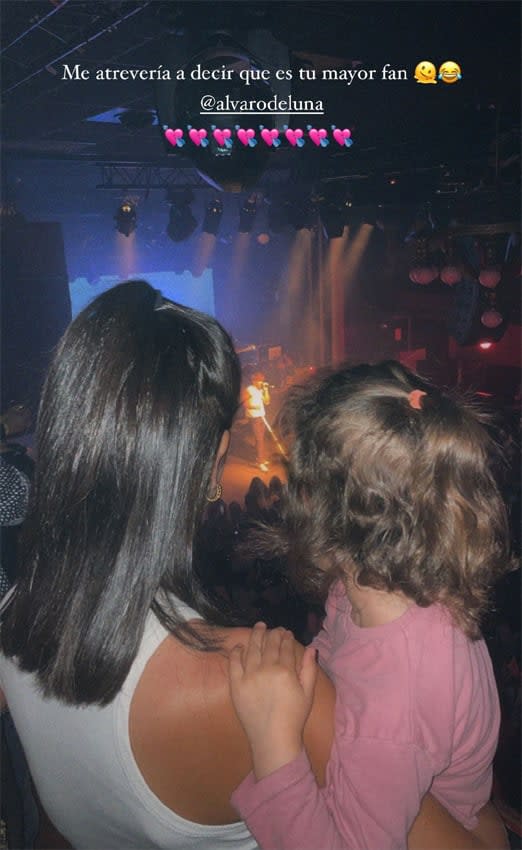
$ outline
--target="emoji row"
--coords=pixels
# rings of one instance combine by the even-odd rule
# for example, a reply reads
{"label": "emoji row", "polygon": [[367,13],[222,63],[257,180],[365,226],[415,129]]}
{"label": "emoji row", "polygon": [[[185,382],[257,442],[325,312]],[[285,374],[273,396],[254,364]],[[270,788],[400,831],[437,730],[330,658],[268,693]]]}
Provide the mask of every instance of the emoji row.
{"label": "emoji row", "polygon": [[[269,147],[277,148],[281,145],[282,137],[293,147],[304,147],[306,137],[317,147],[327,147],[329,143],[329,132],[324,128],[307,127],[306,131],[300,128],[285,128],[282,132],[274,128],[268,129],[261,125],[259,129],[259,138]],[[231,149],[235,138],[245,147],[255,147],[258,142],[256,131],[252,128],[243,128],[237,125],[235,129],[212,127],[210,133],[220,147]],[[206,148],[209,144],[209,133],[205,128],[198,129],[189,125],[186,129],[186,135],[191,142],[198,147]],[[353,143],[350,129],[346,128],[342,129],[332,125],[331,130],[331,136],[335,143],[343,147],[351,147]],[[164,126],[164,136],[171,145],[179,148],[185,146],[185,131],[179,127],[174,129]]]}
{"label": "emoji row", "polygon": [[449,84],[453,84],[462,79],[462,75],[461,68],[459,64],[451,60],[446,61],[440,66],[438,76],[435,65],[430,60],[423,60],[416,65],[414,76],[417,82],[423,84],[437,84],[437,79]]}

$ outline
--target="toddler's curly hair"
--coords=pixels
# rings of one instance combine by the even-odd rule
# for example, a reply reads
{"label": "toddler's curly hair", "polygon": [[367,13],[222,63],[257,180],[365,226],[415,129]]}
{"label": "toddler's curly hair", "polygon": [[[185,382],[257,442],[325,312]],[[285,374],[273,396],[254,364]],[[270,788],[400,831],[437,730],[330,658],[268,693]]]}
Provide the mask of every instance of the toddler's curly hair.
{"label": "toddler's curly hair", "polygon": [[283,523],[272,532],[272,551],[289,556],[301,588],[326,589],[333,580],[348,573],[361,585],[389,591],[400,591],[421,607],[439,602],[448,609],[455,623],[472,639],[478,638],[481,615],[487,606],[490,587],[499,576],[511,568],[507,512],[492,471],[501,451],[490,433],[491,418],[468,401],[439,390],[395,361],[341,368],[291,391],[279,424],[291,447],[287,486],[282,509]]}

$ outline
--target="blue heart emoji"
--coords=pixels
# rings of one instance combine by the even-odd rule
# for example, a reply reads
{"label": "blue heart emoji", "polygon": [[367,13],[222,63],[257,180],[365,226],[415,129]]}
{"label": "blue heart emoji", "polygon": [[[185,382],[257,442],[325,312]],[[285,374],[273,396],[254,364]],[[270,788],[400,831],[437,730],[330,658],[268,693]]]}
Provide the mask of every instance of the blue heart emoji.
{"label": "blue heart emoji", "polygon": [[181,139],[178,139],[176,143],[177,146],[181,148],[182,147],[185,145],[185,140]]}
{"label": "blue heart emoji", "polygon": [[201,140],[201,147],[207,147],[209,143],[208,139],[205,138]]}
{"label": "blue heart emoji", "polygon": [[256,146],[257,144],[257,140],[253,138],[249,140],[248,145],[252,148]]}
{"label": "blue heart emoji", "polygon": [[320,140],[320,146],[324,148],[328,146],[329,144],[329,140],[326,138],[324,138]]}
{"label": "blue heart emoji", "polygon": [[303,138],[299,138],[298,140],[297,138],[297,146],[301,148],[302,147],[305,145],[305,141]]}
{"label": "blue heart emoji", "polygon": [[344,140],[344,143],[346,147],[350,147],[354,144],[353,143],[352,139],[348,138]]}
{"label": "blue heart emoji", "polygon": [[276,148],[280,146],[281,144],[281,140],[279,139],[274,139],[272,143],[272,146]]}

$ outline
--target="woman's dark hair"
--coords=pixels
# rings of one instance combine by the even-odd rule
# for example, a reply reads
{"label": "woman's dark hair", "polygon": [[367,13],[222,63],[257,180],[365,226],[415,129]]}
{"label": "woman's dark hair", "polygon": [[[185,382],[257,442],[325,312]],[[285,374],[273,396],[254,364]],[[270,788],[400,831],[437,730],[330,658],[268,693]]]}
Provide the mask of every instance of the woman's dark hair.
{"label": "woman's dark hair", "polygon": [[468,403],[436,389],[397,363],[389,362],[376,365],[363,365],[330,373],[291,393],[279,425],[283,433],[293,443],[288,470],[288,485],[283,496],[283,525],[265,531],[261,538],[271,554],[290,556],[300,589],[325,591],[331,582],[349,572],[360,585],[403,593],[422,607],[438,602],[446,606],[454,620],[471,639],[479,637],[479,623],[493,581],[511,568],[505,508],[491,469],[497,446],[488,432],[489,418]]}
{"label": "woman's dark hair", "polygon": [[130,281],[105,292],[82,311],[65,332],[52,361],[44,388],[37,426],[38,457],[23,572],[3,617],[0,642],[4,654],[16,658],[21,669],[35,673],[44,693],[72,704],[107,703],[119,692],[137,652],[150,608],[169,631],[193,647],[212,650],[217,644],[186,624],[169,601],[171,593],[200,613],[208,624],[230,625],[230,619],[207,594],[198,576],[195,542],[221,435],[230,427],[239,401],[240,367],[230,339],[218,322],[206,315],[165,300],[147,282]]}

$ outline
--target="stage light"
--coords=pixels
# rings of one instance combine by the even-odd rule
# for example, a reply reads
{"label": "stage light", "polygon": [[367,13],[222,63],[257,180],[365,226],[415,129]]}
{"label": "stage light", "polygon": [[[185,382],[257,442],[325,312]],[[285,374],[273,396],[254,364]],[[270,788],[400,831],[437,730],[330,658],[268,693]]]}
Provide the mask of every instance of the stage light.
{"label": "stage light", "polygon": [[480,284],[486,288],[490,289],[494,289],[499,283],[501,278],[501,274],[498,268],[492,267],[488,267],[481,270],[479,274],[479,280]]}
{"label": "stage light", "polygon": [[494,289],[499,283],[501,279],[500,263],[498,256],[498,248],[497,244],[493,239],[485,243],[483,251],[483,260],[478,278],[481,285],[488,289]]}
{"label": "stage light", "polygon": [[495,309],[491,308],[483,312],[481,318],[481,322],[483,326],[489,329],[495,329],[499,327],[505,319],[500,312]]}
{"label": "stage light", "polygon": [[216,248],[217,236],[221,221],[223,212],[223,204],[219,196],[216,196],[207,204],[202,229],[197,241],[197,245],[193,261],[192,269],[195,277],[200,277],[203,273],[210,265],[212,256]]}
{"label": "stage light", "polygon": [[323,225],[324,231],[328,239],[337,238],[342,237],[345,224],[344,219],[344,212],[343,207],[335,204],[329,203],[322,206],[320,213],[321,221]]}
{"label": "stage light", "polygon": [[479,343],[479,348],[482,350],[487,351],[485,350],[490,350],[493,346],[494,345],[492,341],[483,341]]}
{"label": "stage light", "polygon": [[206,209],[202,230],[206,233],[216,236],[218,232],[223,212],[223,206],[222,201],[218,198],[216,198],[209,203]]}
{"label": "stage light", "polygon": [[442,248],[445,258],[444,264],[440,271],[440,280],[448,286],[453,286],[461,282],[463,275],[458,260],[457,248],[454,239],[452,235],[448,235],[447,239]]}
{"label": "stage light", "polygon": [[126,200],[118,208],[114,217],[117,231],[127,237],[136,229],[137,223],[137,214],[135,205],[132,201]]}
{"label": "stage light", "polygon": [[345,181],[332,180],[323,182],[320,186],[317,194],[312,197],[312,203],[318,210],[325,234],[328,239],[343,237],[344,227],[350,223],[351,216],[352,200],[349,188]]}
{"label": "stage light", "polygon": [[438,276],[439,272],[437,266],[432,262],[429,248],[428,237],[416,235],[412,237],[407,237],[407,240],[413,248],[414,255],[411,262],[409,277],[412,282],[421,285],[428,285],[434,281]]}
{"label": "stage light", "polygon": [[428,285],[436,279],[438,274],[438,269],[434,266],[416,266],[409,272],[409,277],[412,282],[422,285]]}
{"label": "stage light", "polygon": [[240,233],[250,233],[252,230],[257,210],[257,200],[255,194],[247,198],[240,207],[239,225],[238,229]]}
{"label": "stage light", "polygon": [[197,221],[192,212],[190,206],[193,200],[193,193],[189,190],[168,190],[167,196],[170,204],[169,220],[166,231],[170,239],[175,242],[180,242],[185,240],[191,236],[197,226]]}
{"label": "stage light", "polygon": [[457,285],[462,279],[462,273],[460,269],[456,266],[452,265],[447,265],[442,268],[440,272],[440,278],[442,282],[449,286]]}

